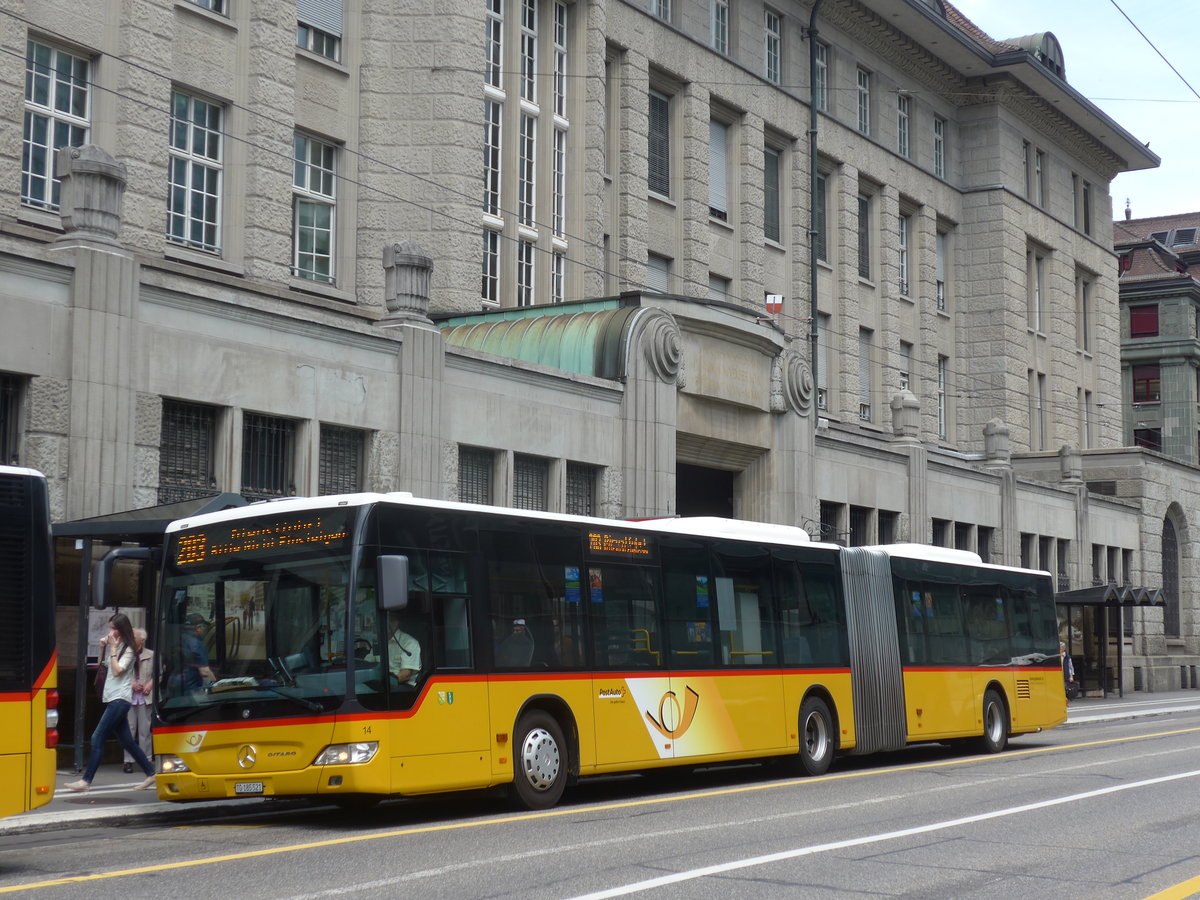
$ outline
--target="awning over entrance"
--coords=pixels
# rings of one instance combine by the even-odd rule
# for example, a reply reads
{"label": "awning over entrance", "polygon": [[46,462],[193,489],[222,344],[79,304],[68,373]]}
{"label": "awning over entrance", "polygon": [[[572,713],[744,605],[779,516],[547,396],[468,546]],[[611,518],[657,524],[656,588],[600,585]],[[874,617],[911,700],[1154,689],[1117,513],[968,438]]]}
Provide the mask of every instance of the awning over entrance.
{"label": "awning over entrance", "polygon": [[1111,583],[1055,593],[1055,601],[1057,605],[1079,605],[1112,607],[1163,606],[1165,601],[1161,589],[1138,586],[1120,586]]}
{"label": "awning over entrance", "polygon": [[54,538],[89,538],[107,541],[137,541],[152,539],[159,544],[168,524],[181,518],[243,506],[248,502],[242,495],[234,493],[218,493],[213,495],[57,524],[53,526]]}

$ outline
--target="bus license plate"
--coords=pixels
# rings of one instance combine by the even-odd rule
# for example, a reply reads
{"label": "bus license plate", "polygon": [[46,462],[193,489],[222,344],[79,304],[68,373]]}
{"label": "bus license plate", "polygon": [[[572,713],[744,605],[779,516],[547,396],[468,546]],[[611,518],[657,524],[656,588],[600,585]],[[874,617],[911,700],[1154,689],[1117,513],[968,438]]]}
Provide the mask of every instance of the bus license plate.
{"label": "bus license plate", "polygon": [[238,795],[253,794],[261,794],[264,790],[264,782],[238,782],[234,784],[234,793]]}

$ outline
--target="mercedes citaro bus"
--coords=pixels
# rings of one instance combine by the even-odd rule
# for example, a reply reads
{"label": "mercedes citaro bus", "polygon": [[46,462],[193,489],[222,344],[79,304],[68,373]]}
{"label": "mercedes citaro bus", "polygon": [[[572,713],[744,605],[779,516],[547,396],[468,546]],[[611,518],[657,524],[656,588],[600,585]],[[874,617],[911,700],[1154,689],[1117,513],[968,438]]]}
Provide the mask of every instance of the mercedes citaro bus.
{"label": "mercedes citaro bus", "polygon": [[160,798],[182,801],[232,797],[309,796],[345,803],[507,785],[518,804],[536,809],[555,805],[570,782],[590,775],[790,757],[803,773],[824,774],[837,754],[893,750],[915,742],[961,742],[985,752],[1002,751],[1011,735],[1036,732],[1066,721],[1050,575],[984,563],[972,553],[915,545],[846,548],[811,541],[799,528],[711,518],[620,521],[417,499],[407,494],[364,494],[260,503],[174,522],[166,535],[156,633],[159,667],[154,737]]}

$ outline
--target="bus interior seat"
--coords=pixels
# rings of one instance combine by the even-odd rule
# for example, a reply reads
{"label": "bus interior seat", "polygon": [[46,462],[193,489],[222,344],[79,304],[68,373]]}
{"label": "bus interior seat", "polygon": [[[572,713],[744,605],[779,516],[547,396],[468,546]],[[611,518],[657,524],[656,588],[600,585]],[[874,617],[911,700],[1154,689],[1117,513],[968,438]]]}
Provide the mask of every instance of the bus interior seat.
{"label": "bus interior seat", "polygon": [[496,665],[500,667],[526,667],[531,664],[535,646],[533,636],[526,631],[509,633],[498,645],[496,653]]}

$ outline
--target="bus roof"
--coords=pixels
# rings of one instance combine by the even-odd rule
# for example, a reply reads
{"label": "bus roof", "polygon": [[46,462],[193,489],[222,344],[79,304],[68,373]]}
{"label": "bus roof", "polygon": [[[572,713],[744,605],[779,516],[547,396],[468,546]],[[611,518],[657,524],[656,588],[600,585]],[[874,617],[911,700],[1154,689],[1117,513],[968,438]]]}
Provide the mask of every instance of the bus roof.
{"label": "bus roof", "polygon": [[0,465],[0,474],[18,476],[33,477],[45,479],[44,474],[37,470],[29,468],[9,465]]}

